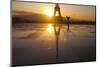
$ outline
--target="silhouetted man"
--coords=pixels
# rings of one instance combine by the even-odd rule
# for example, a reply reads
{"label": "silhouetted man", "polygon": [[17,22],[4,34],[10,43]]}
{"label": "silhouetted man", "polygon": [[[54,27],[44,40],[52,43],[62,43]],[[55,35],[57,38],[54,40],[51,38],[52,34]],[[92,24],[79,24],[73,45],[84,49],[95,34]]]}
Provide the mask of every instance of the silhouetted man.
{"label": "silhouetted man", "polygon": [[66,16],[67,22],[67,27],[68,25],[67,31],[69,31],[69,30],[70,18],[69,16]]}

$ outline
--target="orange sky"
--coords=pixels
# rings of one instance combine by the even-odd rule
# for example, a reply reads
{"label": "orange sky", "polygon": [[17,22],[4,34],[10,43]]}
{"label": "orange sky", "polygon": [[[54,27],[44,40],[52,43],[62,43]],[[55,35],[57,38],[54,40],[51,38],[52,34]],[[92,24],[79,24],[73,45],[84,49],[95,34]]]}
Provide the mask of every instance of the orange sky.
{"label": "orange sky", "polygon": [[[69,5],[65,4],[67,5],[63,4],[59,4],[60,6],[62,16],[66,17],[64,16],[70,16],[77,19],[87,20],[91,20],[95,21],[95,6],[87,6],[73,5]],[[52,10],[51,14],[52,13],[54,12],[54,8],[55,4],[40,3],[36,3],[26,2],[17,2],[13,1],[12,4],[12,10],[26,11],[30,12],[39,13],[45,14],[44,11],[48,9],[51,9]]]}

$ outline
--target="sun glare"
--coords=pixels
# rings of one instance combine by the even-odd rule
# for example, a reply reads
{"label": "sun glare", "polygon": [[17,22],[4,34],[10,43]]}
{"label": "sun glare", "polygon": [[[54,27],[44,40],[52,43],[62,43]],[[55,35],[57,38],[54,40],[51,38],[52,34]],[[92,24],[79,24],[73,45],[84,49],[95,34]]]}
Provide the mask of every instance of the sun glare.
{"label": "sun glare", "polygon": [[53,16],[53,10],[50,8],[46,9],[44,10],[46,11],[44,11],[46,15],[50,16],[49,17]]}
{"label": "sun glare", "polygon": [[53,32],[53,25],[52,24],[48,24],[48,26],[47,30],[49,33]]}

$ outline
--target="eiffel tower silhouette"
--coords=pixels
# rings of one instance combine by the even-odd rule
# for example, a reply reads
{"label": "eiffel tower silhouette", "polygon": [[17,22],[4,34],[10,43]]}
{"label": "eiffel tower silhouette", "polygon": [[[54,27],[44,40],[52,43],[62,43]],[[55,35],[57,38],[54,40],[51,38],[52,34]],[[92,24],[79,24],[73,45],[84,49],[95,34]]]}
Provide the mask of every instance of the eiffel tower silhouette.
{"label": "eiffel tower silhouette", "polygon": [[[54,17],[56,20],[59,25],[59,22],[62,22],[62,18],[60,8],[58,2],[55,6],[54,11]],[[55,15],[58,13],[58,16]]]}
{"label": "eiffel tower silhouette", "polygon": [[[56,23],[55,25],[54,23],[54,29],[56,41],[56,58],[60,57],[59,56],[58,51],[59,53],[59,41],[60,29],[60,23],[58,22],[62,22],[62,18],[59,5],[58,2],[55,6],[54,11],[54,16]],[[56,16],[56,14],[58,11],[58,16]]]}

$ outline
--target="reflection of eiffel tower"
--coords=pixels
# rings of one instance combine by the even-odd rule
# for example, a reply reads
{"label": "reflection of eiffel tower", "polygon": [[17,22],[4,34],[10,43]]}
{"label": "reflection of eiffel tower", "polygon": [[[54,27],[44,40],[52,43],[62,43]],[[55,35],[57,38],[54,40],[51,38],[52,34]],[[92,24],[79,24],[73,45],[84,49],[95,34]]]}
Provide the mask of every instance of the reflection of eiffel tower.
{"label": "reflection of eiffel tower", "polygon": [[[56,23],[55,25],[54,23],[54,28],[56,41],[56,58],[60,57],[59,56],[58,51],[60,50],[58,49],[59,47],[58,43],[59,45],[59,41],[60,29],[60,23],[58,22],[62,22],[62,19],[60,9],[59,4],[56,4],[55,7],[54,12],[54,16]],[[56,14],[58,11],[58,16],[56,16]]]}

